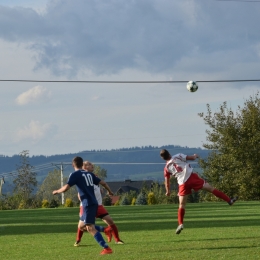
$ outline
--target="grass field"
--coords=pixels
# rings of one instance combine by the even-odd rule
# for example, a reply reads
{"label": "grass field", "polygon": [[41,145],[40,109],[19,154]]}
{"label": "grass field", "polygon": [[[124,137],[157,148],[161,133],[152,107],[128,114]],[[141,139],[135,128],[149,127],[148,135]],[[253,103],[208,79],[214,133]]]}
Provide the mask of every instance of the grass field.
{"label": "grass field", "polygon": [[[80,247],[74,247],[78,217],[78,208],[70,208],[0,211],[0,260],[45,259],[71,259],[75,260],[84,259],[133,259],[137,260],[150,259],[178,259],[182,260],[189,259],[207,259],[230,259],[234,260],[245,259],[260,259],[260,202],[237,202],[232,208],[224,203],[210,203],[188,204],[186,212],[185,228],[179,236],[174,233],[177,226],[177,205],[131,206],[106,207],[116,223],[120,231],[120,236],[126,245],[115,245],[113,241],[109,244],[115,253],[111,255],[99,256],[101,248],[88,233],[84,234]],[[98,220],[97,224],[103,223]]]}

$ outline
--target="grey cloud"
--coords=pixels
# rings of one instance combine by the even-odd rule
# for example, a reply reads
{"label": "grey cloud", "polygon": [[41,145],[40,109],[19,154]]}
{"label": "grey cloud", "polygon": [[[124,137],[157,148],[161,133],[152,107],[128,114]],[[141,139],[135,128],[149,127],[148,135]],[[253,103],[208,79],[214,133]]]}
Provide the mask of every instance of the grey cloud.
{"label": "grey cloud", "polygon": [[89,69],[97,73],[114,73],[126,68],[136,68],[158,72],[171,69],[181,60],[185,57],[214,56],[214,53],[226,51],[226,53],[231,52],[244,53],[240,57],[234,58],[231,54],[232,62],[247,60],[259,60],[252,45],[259,43],[260,39],[258,32],[260,5],[252,5],[240,3],[229,3],[214,1],[198,1],[184,0],[180,1],[162,0],[146,0],[130,1],[102,0],[98,1],[92,0],[62,0],[57,1],[51,1],[45,13],[41,15],[31,9],[25,8],[10,8],[0,7],[0,37],[8,41],[27,42],[30,48],[37,52],[37,61],[36,68],[48,67],[55,75],[64,74],[68,76],[75,76],[79,70]]}

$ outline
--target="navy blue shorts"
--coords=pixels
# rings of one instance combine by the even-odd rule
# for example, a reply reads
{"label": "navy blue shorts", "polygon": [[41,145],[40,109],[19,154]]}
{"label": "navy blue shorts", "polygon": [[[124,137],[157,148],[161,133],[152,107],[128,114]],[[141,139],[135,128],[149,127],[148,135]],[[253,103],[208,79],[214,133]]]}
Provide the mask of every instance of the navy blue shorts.
{"label": "navy blue shorts", "polygon": [[86,224],[95,224],[95,219],[98,207],[98,205],[93,205],[87,206],[83,204],[82,206],[83,210],[83,213],[81,217],[80,216],[80,220],[84,222]]}

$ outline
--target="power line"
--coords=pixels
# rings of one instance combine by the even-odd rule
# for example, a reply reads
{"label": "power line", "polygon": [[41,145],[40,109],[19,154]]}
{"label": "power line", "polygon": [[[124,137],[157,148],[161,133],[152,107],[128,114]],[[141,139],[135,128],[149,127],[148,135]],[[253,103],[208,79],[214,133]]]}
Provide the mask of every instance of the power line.
{"label": "power line", "polygon": [[[119,83],[130,84],[150,84],[169,83],[186,83],[190,80],[174,81],[97,81],[93,80],[89,81],[81,81],[55,80],[23,80],[19,79],[15,80],[9,79],[0,79],[0,82],[18,82],[45,83],[96,83],[115,84]],[[233,80],[196,80],[196,82],[205,83],[222,83],[241,82],[259,82],[260,80],[260,79],[235,79]]]}

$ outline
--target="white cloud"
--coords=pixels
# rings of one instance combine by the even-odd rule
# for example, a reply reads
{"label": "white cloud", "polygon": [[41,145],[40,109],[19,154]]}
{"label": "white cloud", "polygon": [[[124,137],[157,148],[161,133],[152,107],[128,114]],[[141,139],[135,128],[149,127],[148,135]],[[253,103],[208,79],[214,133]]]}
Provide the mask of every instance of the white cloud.
{"label": "white cloud", "polygon": [[17,131],[15,140],[18,142],[24,140],[31,140],[35,142],[42,140],[44,138],[49,135],[49,134],[53,129],[53,125],[50,123],[41,124],[39,121],[36,121],[32,120],[29,124],[29,125],[22,128]]}
{"label": "white cloud", "polygon": [[16,103],[19,105],[26,105],[30,103],[44,102],[50,99],[52,93],[45,88],[41,86],[36,86],[19,95],[16,99]]}
{"label": "white cloud", "polygon": [[[211,53],[225,52],[225,57],[230,57],[229,65],[239,61],[254,59],[249,43],[254,44],[259,41],[258,30],[260,5],[246,5],[230,3],[221,3],[217,1],[208,1],[207,3],[191,0],[174,1],[168,0],[161,1],[155,0],[129,1],[123,5],[121,1],[107,0],[77,0],[73,1],[65,0],[50,1],[43,15],[30,8],[14,8],[0,7],[0,25],[3,29],[0,33],[0,38],[9,41],[26,43],[29,49],[34,50],[36,60],[35,67],[41,70],[45,67],[55,75],[64,75],[68,77],[74,77],[82,69],[90,70],[98,74],[106,74],[117,73],[124,69],[134,68],[154,72],[159,72],[171,69],[182,59],[191,56],[195,49],[199,56],[210,57]],[[244,54],[235,58],[231,56],[234,50]]]}

